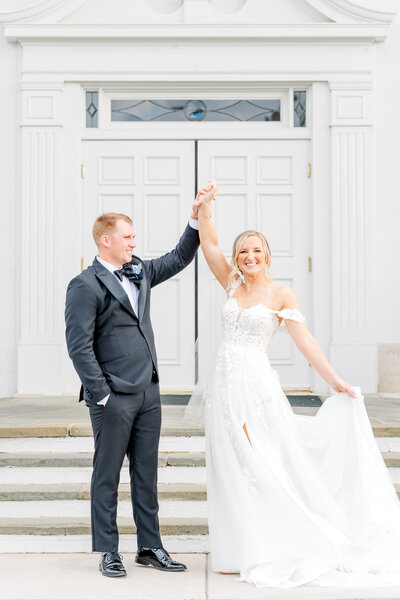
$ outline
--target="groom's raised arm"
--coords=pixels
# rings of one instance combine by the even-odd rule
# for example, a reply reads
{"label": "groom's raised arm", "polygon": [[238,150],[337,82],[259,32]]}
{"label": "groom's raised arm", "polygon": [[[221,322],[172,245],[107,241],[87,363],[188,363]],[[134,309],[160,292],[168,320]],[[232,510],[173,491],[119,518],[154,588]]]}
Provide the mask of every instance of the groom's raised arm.
{"label": "groom's raised arm", "polygon": [[97,299],[94,292],[86,281],[81,276],[77,276],[70,283],[67,290],[65,311],[66,333],[66,339],[69,355],[84,387],[90,395],[90,401],[97,402],[105,398],[111,391],[94,353],[93,346],[97,307]]}
{"label": "groom's raised arm", "polygon": [[198,249],[200,241],[197,226],[197,220],[191,218],[175,249],[168,253],[156,259],[143,261],[151,283],[151,288],[170,278],[185,268],[194,258]]}

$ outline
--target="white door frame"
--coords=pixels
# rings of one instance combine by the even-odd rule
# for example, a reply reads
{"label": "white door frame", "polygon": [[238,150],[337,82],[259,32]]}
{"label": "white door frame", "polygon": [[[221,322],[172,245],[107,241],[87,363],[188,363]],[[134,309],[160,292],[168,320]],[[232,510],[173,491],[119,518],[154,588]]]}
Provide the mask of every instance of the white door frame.
{"label": "white door frame", "polygon": [[[305,140],[310,141],[312,137],[312,86],[299,85],[299,89],[307,89],[307,108],[308,112],[307,127],[293,128],[293,106],[291,100],[294,88],[288,84],[279,86],[253,85],[252,90],[247,92],[247,98],[279,97],[281,101],[281,113],[282,119],[280,123],[268,123],[267,127],[260,127],[260,123],[200,123],[187,122],[181,123],[171,122],[162,123],[110,122],[110,98],[158,98],[195,97],[200,92],[197,85],[185,85],[184,91],[181,85],[177,83],[175,92],[170,85],[167,92],[161,86],[144,86],[138,91],[136,85],[134,94],[127,86],[122,90],[113,86],[98,86],[99,94],[99,127],[84,129],[81,142],[97,140],[115,141],[120,140],[191,140],[196,141],[213,140]],[[218,87],[214,84],[202,97],[225,98],[238,96],[237,86],[225,85]],[[310,372],[310,387],[316,389],[316,373]],[[329,350],[329,340],[318,338],[328,354]],[[325,382],[317,382],[317,391],[326,391]],[[83,86],[82,92],[93,91],[93,86]],[[308,321],[313,322],[313,314],[307,314]],[[326,266],[323,271],[325,278],[329,272]],[[313,276],[310,281],[312,295]],[[322,196],[329,197],[325,190]],[[324,281],[324,290],[329,284]],[[243,98],[244,86],[240,93]],[[309,217],[313,222],[313,214]]]}

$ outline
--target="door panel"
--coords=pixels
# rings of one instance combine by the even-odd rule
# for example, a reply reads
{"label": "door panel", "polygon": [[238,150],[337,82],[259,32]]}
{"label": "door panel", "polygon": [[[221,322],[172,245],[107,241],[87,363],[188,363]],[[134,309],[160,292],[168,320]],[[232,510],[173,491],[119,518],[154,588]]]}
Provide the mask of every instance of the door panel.
{"label": "door panel", "polygon": [[[200,187],[210,179],[215,179],[219,187],[218,200],[212,207],[216,227],[221,247],[230,263],[233,240],[241,232],[247,229],[255,229],[264,233],[269,241],[272,253],[271,275],[278,283],[292,287],[298,296],[301,308],[310,324],[311,306],[311,275],[308,271],[308,257],[311,253],[310,191],[307,170],[309,143],[305,141],[200,141],[198,145],[198,178]],[[206,365],[210,352],[210,345],[215,346],[220,334],[220,313],[226,294],[210,272],[202,256],[199,261],[199,319],[201,335],[199,342],[200,373],[207,369]],[[282,386],[287,389],[308,389],[310,384],[309,366],[288,335],[278,333],[269,350],[271,361],[279,374]]]}
{"label": "door panel", "polygon": [[[84,209],[83,220],[85,265],[91,264],[98,251],[91,237],[92,224],[98,215],[104,212],[118,212],[127,214],[132,218],[136,237],[135,254],[144,259],[155,258],[171,250],[176,244],[188,221],[194,192],[194,141],[86,141],[84,145],[85,178],[83,183]],[[192,389],[194,380],[194,263],[185,270],[161,285],[154,288],[152,292],[151,316],[154,329],[160,370],[161,389],[183,391]]]}

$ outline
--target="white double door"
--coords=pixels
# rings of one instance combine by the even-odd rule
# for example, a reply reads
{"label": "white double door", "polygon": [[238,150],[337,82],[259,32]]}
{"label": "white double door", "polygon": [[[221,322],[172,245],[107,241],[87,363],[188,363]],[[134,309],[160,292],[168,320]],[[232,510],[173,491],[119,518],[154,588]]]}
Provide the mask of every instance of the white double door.
{"label": "white double door", "polygon": [[[89,233],[96,217],[103,212],[127,213],[133,220],[137,246],[134,252],[143,259],[155,258],[171,250],[176,244],[188,221],[195,192],[196,174],[200,186],[215,178],[219,186],[218,202],[214,205],[214,216],[221,247],[230,261],[233,238],[244,229],[256,229],[266,234],[272,250],[272,276],[280,283],[294,287],[306,315],[311,316],[311,287],[308,258],[311,254],[310,194],[307,176],[308,141],[198,141],[196,153],[194,141],[90,141],[84,142],[83,219],[85,265],[90,264],[97,251]],[[216,345],[220,329],[220,310],[226,294],[211,274],[200,251],[199,255],[196,299],[195,263],[190,264],[185,270],[153,290],[151,312],[161,375],[161,388],[165,391],[190,391],[195,383],[197,359],[200,368],[208,365],[211,349]],[[291,389],[307,389],[309,385],[309,367],[288,336],[277,335],[270,352],[271,359],[280,375],[282,386]],[[195,320],[201,333],[197,357],[195,349]]]}

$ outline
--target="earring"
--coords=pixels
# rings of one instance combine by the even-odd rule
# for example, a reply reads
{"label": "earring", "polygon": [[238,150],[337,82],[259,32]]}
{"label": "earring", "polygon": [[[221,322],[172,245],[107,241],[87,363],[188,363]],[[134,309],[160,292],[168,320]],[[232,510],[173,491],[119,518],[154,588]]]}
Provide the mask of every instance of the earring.
{"label": "earring", "polygon": [[239,279],[241,283],[241,284],[245,284],[245,279],[243,275],[243,274],[239,268],[238,269],[238,273]]}

